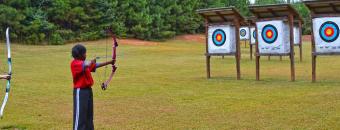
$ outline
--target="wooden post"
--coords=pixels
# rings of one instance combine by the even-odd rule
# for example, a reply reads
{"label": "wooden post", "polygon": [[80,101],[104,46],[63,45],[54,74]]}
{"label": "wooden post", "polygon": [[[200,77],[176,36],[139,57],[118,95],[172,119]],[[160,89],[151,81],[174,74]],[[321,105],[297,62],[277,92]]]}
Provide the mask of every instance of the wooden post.
{"label": "wooden post", "polygon": [[268,56],[268,61],[272,60],[271,59],[271,56]]}
{"label": "wooden post", "polygon": [[300,44],[299,42],[299,47],[300,51],[299,49],[300,55],[300,62],[304,61],[303,60],[303,55],[302,50],[303,52],[302,47],[302,23],[299,19],[299,27],[300,33],[299,38],[300,36],[300,42],[299,40]]}
{"label": "wooden post", "polygon": [[247,47],[247,40],[244,40],[245,46],[246,49]]}
{"label": "wooden post", "polygon": [[208,23],[208,19],[209,18],[205,17],[205,27],[206,25],[205,29],[206,41],[206,65],[207,69],[206,67],[207,71],[207,77],[208,79],[211,78],[210,71],[210,57],[208,49],[208,30],[209,24]]}
{"label": "wooden post", "polygon": [[[242,41],[239,36],[239,41],[237,45],[239,45],[240,49],[241,47],[241,41]],[[243,54],[239,53],[239,60],[241,60],[242,56],[241,55]],[[236,31],[236,35],[238,33],[239,35],[240,33]],[[239,26],[241,26],[240,24]],[[239,51],[240,51],[240,50],[239,49]]]}
{"label": "wooden post", "polygon": [[[258,46],[258,38],[254,39],[256,40],[255,45],[255,50],[256,64],[256,80],[259,81],[260,79],[260,58]],[[256,35],[258,35],[258,30],[257,26],[255,27]]]}
{"label": "wooden post", "polygon": [[241,55],[240,48],[240,32],[238,31],[240,28],[240,23],[238,19],[239,18],[235,18],[234,23],[236,27],[235,29],[236,29],[235,33],[236,32],[235,36],[236,34],[236,55],[235,53],[236,62],[237,76],[237,80],[240,80],[241,79],[240,64]]}
{"label": "wooden post", "polygon": [[254,59],[253,58],[253,46],[254,45],[250,44],[250,60]]}
{"label": "wooden post", "polygon": [[[312,42],[311,46],[312,50],[312,55],[311,53],[312,57],[312,82],[316,82],[316,56],[317,58],[315,51],[316,53],[315,46],[315,42],[314,33],[313,20],[312,20],[311,29],[311,38]],[[313,15],[311,15],[311,18],[313,19]]]}
{"label": "wooden post", "polygon": [[280,61],[282,61],[282,56],[280,56]]}
{"label": "wooden post", "polygon": [[211,75],[210,70],[210,59],[211,57],[210,56],[206,56],[207,68],[207,78],[210,79],[211,77],[211,76],[210,73]]}
{"label": "wooden post", "polygon": [[294,29],[293,31],[294,27],[294,17],[292,13],[290,14],[289,15],[289,21],[288,19],[290,30],[290,54],[291,70],[291,81],[295,81],[295,69],[294,54]]}

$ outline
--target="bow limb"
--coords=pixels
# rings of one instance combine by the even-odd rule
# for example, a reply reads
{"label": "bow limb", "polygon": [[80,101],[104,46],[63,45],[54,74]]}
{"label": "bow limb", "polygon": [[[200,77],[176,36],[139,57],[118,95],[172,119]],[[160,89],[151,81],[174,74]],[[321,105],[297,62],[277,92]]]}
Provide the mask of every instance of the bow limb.
{"label": "bow limb", "polygon": [[105,90],[107,89],[108,85],[111,81],[117,69],[116,65],[115,67],[116,59],[116,48],[118,47],[118,43],[116,37],[113,33],[111,29],[108,30],[108,31],[111,35],[113,41],[112,46],[112,59],[113,61],[112,66],[112,70],[110,75],[108,79],[108,80],[105,81],[105,82],[101,84],[102,89]]}
{"label": "bow limb", "polygon": [[[12,71],[12,65],[11,56],[10,41],[9,32],[9,28],[7,28],[6,31],[6,41],[7,51],[8,59],[7,59],[9,70],[8,69],[8,73],[11,77]],[[10,89],[11,78],[10,77],[7,81],[6,89],[6,93],[1,107],[0,112],[0,116],[2,119],[4,109],[5,109],[6,104],[8,100]]]}
{"label": "bow limb", "polygon": [[113,66],[113,70],[109,77],[110,78],[103,83],[102,82],[102,86],[101,84],[103,90],[106,90],[108,85],[111,81],[114,75],[117,68],[116,66]]}

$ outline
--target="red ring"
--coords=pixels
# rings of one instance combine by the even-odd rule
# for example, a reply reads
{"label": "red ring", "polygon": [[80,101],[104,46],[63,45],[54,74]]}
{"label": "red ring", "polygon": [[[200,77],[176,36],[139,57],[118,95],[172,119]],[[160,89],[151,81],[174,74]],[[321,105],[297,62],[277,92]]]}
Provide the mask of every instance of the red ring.
{"label": "red ring", "polygon": [[[324,31],[325,35],[329,37],[332,37],[330,36],[334,35],[334,29],[330,27],[327,27]],[[327,31],[330,30],[333,32],[331,34],[327,34]]]}

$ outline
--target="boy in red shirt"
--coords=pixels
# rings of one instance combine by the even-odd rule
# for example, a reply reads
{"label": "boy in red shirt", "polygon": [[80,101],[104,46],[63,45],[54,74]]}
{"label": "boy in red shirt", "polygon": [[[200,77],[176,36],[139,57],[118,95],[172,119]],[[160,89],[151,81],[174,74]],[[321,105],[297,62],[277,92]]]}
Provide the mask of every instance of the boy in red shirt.
{"label": "boy in red shirt", "polygon": [[92,77],[91,72],[95,72],[97,67],[98,68],[115,63],[114,62],[114,60],[102,63],[96,63],[96,59],[94,59],[90,61],[86,61],[86,49],[83,45],[79,44],[76,44],[72,49],[72,55],[74,59],[71,63],[71,68],[73,79],[74,88],[73,95],[74,102],[73,127],[74,130],[92,130],[94,129],[93,120],[93,99],[92,88],[91,88],[94,82]]}

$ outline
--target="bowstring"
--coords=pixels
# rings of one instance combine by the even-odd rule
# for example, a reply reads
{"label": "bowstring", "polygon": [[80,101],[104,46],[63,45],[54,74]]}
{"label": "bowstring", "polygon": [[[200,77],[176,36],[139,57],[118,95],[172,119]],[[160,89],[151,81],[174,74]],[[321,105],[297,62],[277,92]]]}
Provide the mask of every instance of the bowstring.
{"label": "bowstring", "polygon": [[2,48],[4,48],[2,52],[7,52],[2,54],[5,56],[3,57],[1,57],[1,63],[0,61],[1,67],[0,73],[1,75],[4,74],[8,74],[8,71],[5,70],[8,70],[5,65],[6,65],[7,62],[3,59],[7,59],[7,54],[6,56],[8,50],[7,49],[6,41],[7,42],[6,38],[7,36],[5,38],[5,43]]}
{"label": "bowstring", "polygon": [[[101,60],[102,59],[105,57],[106,62],[107,61],[107,55],[108,51],[107,46],[108,48],[108,42],[107,33],[105,33],[105,46],[106,46],[105,50],[105,54],[106,56],[102,57],[101,55],[97,55],[96,58],[97,58],[97,62],[98,64]],[[105,69],[103,73],[101,70],[101,73],[97,73],[97,77],[101,77],[99,79],[100,83],[99,83],[100,85],[105,82],[106,79],[105,78],[107,74],[107,66],[105,66]],[[100,49],[99,50],[100,52]]]}
{"label": "bowstring", "polygon": [[[106,43],[105,54],[106,52],[105,56],[105,60],[107,63],[108,58],[107,60],[108,54],[107,56],[108,52],[108,40],[109,36],[107,32],[105,30],[106,34]],[[104,78],[103,83],[105,83],[105,78],[107,74],[107,68],[109,67],[105,66]]]}

